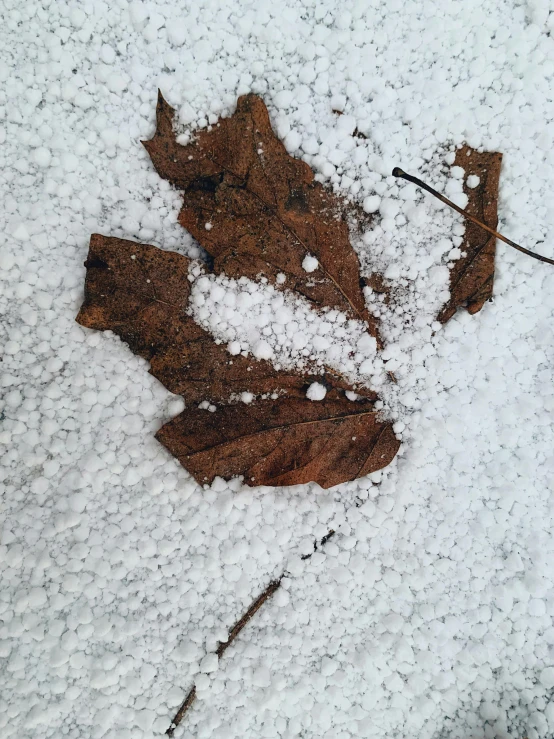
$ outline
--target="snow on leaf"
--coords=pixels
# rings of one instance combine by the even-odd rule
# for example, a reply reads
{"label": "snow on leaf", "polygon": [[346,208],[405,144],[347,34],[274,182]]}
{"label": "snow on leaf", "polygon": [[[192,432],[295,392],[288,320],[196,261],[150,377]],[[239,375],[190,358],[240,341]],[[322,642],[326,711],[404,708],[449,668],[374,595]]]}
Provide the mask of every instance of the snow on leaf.
{"label": "snow on leaf", "polygon": [[[183,395],[188,403],[208,402],[215,411],[203,407],[189,408],[159,430],[157,437],[200,483],[209,483],[217,476],[228,478],[240,475],[251,485],[290,485],[315,481],[325,488],[368,474],[389,464],[400,447],[390,423],[379,419],[373,407],[378,396],[366,390],[362,399],[352,403],[344,393],[354,388],[330,372],[315,376],[278,371],[267,361],[231,355],[186,314],[191,285],[188,279],[190,260],[181,255],[130,241],[93,234],[86,265],[85,299],[77,318],[78,323],[89,328],[114,331],[138,354],[150,361],[152,374],[173,392]],[[305,392],[316,379],[329,387],[325,400],[313,403]],[[229,401],[240,392],[251,392],[255,399],[249,404]]]}
{"label": "snow on leaf", "polygon": [[[377,321],[367,310],[360,281],[358,256],[350,243],[346,214],[355,215],[355,208],[346,209],[343,201],[314,180],[313,172],[307,164],[290,156],[272,130],[267,108],[260,98],[252,94],[240,97],[234,114],[209,129],[197,132],[192,143],[182,147],[176,143],[172,125],[174,112],[159,93],[157,109],[157,129],[152,140],[143,142],[159,175],[186,192],[179,221],[214,259],[214,271],[232,277],[245,276],[256,280],[261,273],[275,284],[278,273],[286,276],[285,288],[300,293],[318,306],[329,306],[368,323],[372,335],[378,336]],[[319,263],[317,270],[308,273],[303,266],[306,256],[315,257]]]}
{"label": "snow on leaf", "polygon": [[[231,354],[188,315],[190,260],[178,254],[124,240],[94,234],[91,238],[85,286],[85,299],[76,321],[89,328],[115,331],[136,353],[150,361],[151,373],[173,393],[181,394],[189,405],[196,403],[160,429],[156,436],[200,483],[209,483],[216,477],[242,476],[249,485],[293,485],[315,481],[325,488],[375,472],[391,462],[400,446],[391,425],[376,412],[377,394],[349,383],[335,372],[279,371],[269,361]],[[367,323],[369,333],[380,342],[377,321],[367,312],[360,278],[358,258],[349,241],[349,223],[360,219],[360,211],[317,183],[308,165],[290,156],[273,132],[264,102],[254,95],[240,97],[234,115],[199,133],[185,146],[177,144],[173,127],[174,112],[160,94],[157,107],[157,128],[153,139],[144,143],[159,174],[185,193],[179,220],[213,258],[213,273],[259,280],[262,275],[278,289],[284,287],[308,299],[316,309],[334,308]],[[469,253],[453,269],[452,299],[440,315],[444,322],[466,301],[471,312],[479,309],[490,293],[495,248],[469,229],[463,247]],[[500,155],[482,155],[465,148],[459,152],[468,174],[480,176],[480,186],[466,189],[472,208],[491,223],[496,220],[496,198]],[[317,381],[325,390],[316,402],[305,393]],[[370,284],[381,284],[381,276],[375,273]],[[360,398],[354,402],[348,398],[354,390]],[[250,402],[236,402],[242,393]]]}
{"label": "snow on leaf", "polygon": [[[455,313],[459,307],[466,307],[470,314],[477,313],[492,296],[493,292],[496,246],[496,239],[474,223],[466,221],[465,232],[461,249],[465,256],[455,262],[450,274],[450,299],[440,312],[438,319],[441,323],[446,323]],[[464,145],[456,153],[454,165],[464,169],[464,192],[468,198],[467,211],[492,228],[496,229],[498,220],[497,209],[499,179],[502,155],[498,153],[480,153]],[[471,187],[475,179],[468,182],[469,177],[478,179],[477,186]]]}

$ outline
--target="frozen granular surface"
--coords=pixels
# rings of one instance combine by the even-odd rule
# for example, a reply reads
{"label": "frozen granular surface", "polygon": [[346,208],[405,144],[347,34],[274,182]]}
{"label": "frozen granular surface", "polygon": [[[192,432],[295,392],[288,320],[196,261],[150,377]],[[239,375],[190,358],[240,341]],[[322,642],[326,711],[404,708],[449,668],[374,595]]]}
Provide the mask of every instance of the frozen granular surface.
{"label": "frozen granular surface", "polygon": [[[552,268],[498,245],[495,299],[473,317],[461,311],[440,331],[433,321],[448,297],[449,267],[459,258],[465,225],[425,195],[389,176],[397,164],[462,202],[466,174],[453,164],[457,145],[503,153],[498,229],[528,247],[553,257],[554,15],[547,2],[308,2],[48,2],[3,0],[0,34],[0,179],[2,190],[0,249],[2,331],[0,469],[4,487],[0,551],[1,737],[23,739],[143,739],[161,736],[194,680],[199,698],[176,735],[209,739],[398,737],[402,739],[545,738],[554,733],[554,588],[552,519],[554,355]],[[368,294],[368,306],[380,319],[385,351],[362,343],[359,324],[327,319],[283,291],[278,301],[268,285],[196,275],[191,310],[200,323],[233,350],[297,365],[311,355],[368,378],[380,393],[404,445],[395,462],[381,473],[323,492],[314,485],[285,489],[246,489],[238,480],[201,489],[154,438],[154,432],[184,407],[115,336],[83,329],[73,322],[82,298],[88,238],[93,231],[141,241],[203,259],[203,253],[176,221],[182,196],[159,178],[140,142],[153,132],[157,87],[177,110],[180,139],[232,112],[239,94],[261,94],[288,152],[310,164],[318,178],[374,215],[373,227],[354,241],[365,275],[377,269],[394,288],[388,303]],[[210,653],[269,580],[286,569],[284,584],[217,663]],[[331,527],[338,532],[320,552],[302,559]],[[317,277],[317,265],[308,257],[303,269]]]}

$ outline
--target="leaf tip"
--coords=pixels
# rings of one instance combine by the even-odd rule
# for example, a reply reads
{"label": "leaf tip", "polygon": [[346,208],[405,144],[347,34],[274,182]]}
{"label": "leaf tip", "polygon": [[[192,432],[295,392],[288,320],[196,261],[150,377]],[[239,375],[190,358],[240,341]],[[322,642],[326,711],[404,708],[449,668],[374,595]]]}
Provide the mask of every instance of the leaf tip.
{"label": "leaf tip", "polygon": [[175,114],[175,110],[165,99],[160,88],[158,88],[157,95],[156,118],[156,129],[151,139],[141,140],[141,144],[146,148],[149,153],[153,142],[157,137],[169,134],[173,135],[173,118]]}
{"label": "leaf tip", "polygon": [[158,125],[160,122],[160,116],[169,116],[172,118],[175,112],[175,110],[165,99],[160,89],[158,87],[157,106],[157,119]]}

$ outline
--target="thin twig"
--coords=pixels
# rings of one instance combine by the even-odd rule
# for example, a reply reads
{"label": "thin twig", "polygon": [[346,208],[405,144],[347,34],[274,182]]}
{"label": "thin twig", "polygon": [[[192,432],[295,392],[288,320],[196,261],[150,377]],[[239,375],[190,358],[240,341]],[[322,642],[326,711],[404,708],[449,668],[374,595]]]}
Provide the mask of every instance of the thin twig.
{"label": "thin twig", "polygon": [[[226,642],[220,642],[216,650],[216,653],[219,659],[246,625],[261,607],[276,591],[280,587],[283,574],[279,579],[271,581],[267,587],[256,600],[252,603],[248,609],[232,628]],[[184,716],[194,702],[196,697],[196,688],[194,685],[187,695],[172,721],[172,723],[166,732],[166,735],[173,736],[175,730],[182,720]]]}
{"label": "thin twig", "polygon": [[172,721],[171,726],[167,729],[166,734],[171,737],[173,736],[175,730],[182,720],[185,714],[193,703],[196,697],[196,687],[193,685],[180,707]]}
{"label": "thin twig", "polygon": [[543,262],[554,265],[554,259],[543,256],[529,250],[517,244],[482,222],[435,190],[417,177],[405,173],[402,169],[395,167],[392,172],[392,175],[406,180],[420,187],[434,196],[442,202],[452,208],[464,217],[502,241],[519,251],[531,257]]}
{"label": "thin twig", "polygon": [[251,605],[231,630],[227,641],[219,643],[216,653],[219,659],[223,655],[226,650],[246,625],[267,600],[273,595],[280,586],[283,574],[277,580],[271,581],[267,587],[262,593]]}
{"label": "thin twig", "polygon": [[[220,659],[224,653],[251,619],[264,604],[278,590],[281,585],[282,580],[286,573],[286,571],[281,574],[279,578],[270,582],[266,588],[250,606],[233,627],[229,633],[228,639],[224,642],[220,642],[215,652]],[[174,717],[170,726],[166,732],[167,736],[172,737],[176,729],[182,721],[185,715],[196,699],[196,687],[193,685]],[[334,535],[336,532],[332,529],[318,542],[314,542],[314,551],[310,554],[303,556],[302,559],[308,559]]]}

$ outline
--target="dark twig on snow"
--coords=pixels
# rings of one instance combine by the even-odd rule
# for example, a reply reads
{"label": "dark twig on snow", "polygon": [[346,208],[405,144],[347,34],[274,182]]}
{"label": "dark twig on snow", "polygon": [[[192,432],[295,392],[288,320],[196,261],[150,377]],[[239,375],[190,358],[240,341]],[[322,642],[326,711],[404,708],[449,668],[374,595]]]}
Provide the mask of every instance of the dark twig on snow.
{"label": "dark twig on snow", "polygon": [[[219,659],[246,625],[261,607],[276,591],[280,587],[283,574],[277,580],[271,581],[267,587],[250,606],[230,631],[228,639],[224,642],[220,642],[216,650],[216,653]],[[184,716],[193,703],[196,697],[196,688],[194,685],[187,695],[173,719],[172,723],[166,732],[166,735],[173,736],[175,730],[182,720]]]}
{"label": "dark twig on snow", "polygon": [[280,586],[283,574],[277,580],[271,581],[267,587],[262,593],[251,605],[231,630],[229,637],[226,642],[220,642],[216,652],[219,659],[246,625],[267,600],[273,595]]}
{"label": "dark twig on snow", "polygon": [[185,714],[193,703],[196,697],[196,688],[193,684],[193,686],[187,695],[173,719],[171,726],[166,730],[166,735],[173,736],[175,730],[182,720]]}
{"label": "dark twig on snow", "polygon": [[[219,659],[235,639],[256,613],[273,594],[281,587],[281,582],[286,573],[285,571],[278,579],[271,581],[267,587],[249,607],[233,627],[229,633],[228,639],[224,642],[220,642],[215,652]],[[194,685],[187,695],[174,717],[170,726],[166,732],[167,736],[172,737],[175,731],[194,702],[196,697],[196,688]],[[320,541],[314,544],[314,553],[303,556],[302,559],[308,559],[334,535],[335,531],[331,529]]]}
{"label": "dark twig on snow", "polygon": [[502,241],[519,251],[531,257],[543,262],[554,265],[554,260],[531,251],[517,244],[487,225],[483,223],[463,209],[458,206],[434,189],[418,178],[406,173],[401,169],[396,167],[392,170],[392,175],[406,180],[420,187],[434,196],[442,202],[452,208],[464,217]]}

